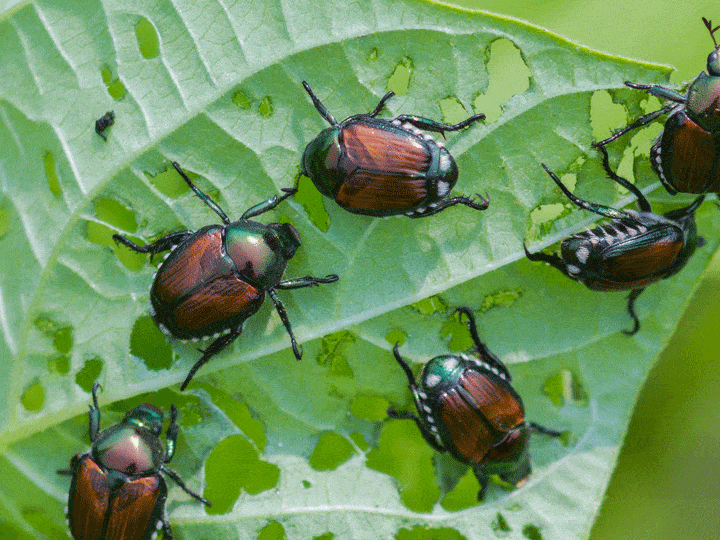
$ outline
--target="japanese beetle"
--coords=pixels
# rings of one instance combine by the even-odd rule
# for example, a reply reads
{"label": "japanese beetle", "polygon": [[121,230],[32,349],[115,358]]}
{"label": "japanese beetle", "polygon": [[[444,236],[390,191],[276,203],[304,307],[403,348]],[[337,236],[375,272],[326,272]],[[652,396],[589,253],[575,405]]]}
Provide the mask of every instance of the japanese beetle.
{"label": "japanese beetle", "polygon": [[529,449],[530,433],[537,433],[559,438],[562,433],[525,420],[523,401],[511,385],[511,376],[505,365],[495,356],[479,338],[474,316],[468,308],[462,307],[456,310],[468,318],[468,327],[475,346],[471,353],[444,354],[434,357],[422,368],[419,386],[408,363],[400,356],[397,343],[392,352],[407,376],[418,414],[398,412],[391,408],[387,411],[390,418],[414,420],[424,439],[438,452],[448,452],[461,462],[470,465],[480,484],[478,500],[482,499],[488,484],[488,475],[496,474],[504,481],[517,487],[523,485],[531,472]]}
{"label": "japanese beetle", "polygon": [[392,120],[376,118],[386,103],[395,93],[388,92],[372,112],[351,116],[338,123],[311,90],[307,82],[302,82],[318,112],[332,126],[322,131],[305,149],[302,160],[301,174],[310,178],[320,192],[351,213],[381,217],[404,214],[412,218],[427,217],[457,204],[462,204],[478,210],[485,210],[490,202],[480,197],[480,204],[467,197],[446,198],[457,181],[458,169],[452,156],[443,144],[420,130],[443,134],[447,131],[457,131],[485,118],[484,114],[477,114],[455,125],[449,125],[413,115],[401,115]]}
{"label": "japanese beetle", "polygon": [[274,289],[296,289],[337,281],[338,275],[316,278],[311,276],[281,281],[287,263],[294,255],[301,242],[298,234],[292,225],[276,223],[266,225],[249,219],[275,208],[279,203],[295,193],[295,189],[284,189],[285,193],[281,197],[275,196],[247,210],[238,221],[232,222],[218,205],[211,198],[196,187],[176,162],[172,162],[174,167],[197,196],[221,218],[223,225],[208,225],[196,231],[183,231],[166,235],[150,245],[140,246],[123,236],[115,233],[114,239],[137,252],[155,254],[162,251],[171,250],[159,267],[150,290],[150,313],[155,323],[167,335],[184,340],[190,339],[215,338],[189,372],[181,387],[183,391],[199,368],[233,341],[241,334],[243,322],[258,311],[268,292],[290,337],[293,351],[298,361],[303,354],[297,345],[286,310]]}
{"label": "japanese beetle", "polygon": [[178,432],[176,407],[172,404],[165,448],[160,437],[163,421],[163,413],[153,405],[143,403],[129,411],[122,422],[100,432],[100,413],[97,397],[99,383],[95,383],[92,390],[93,403],[89,412],[89,434],[92,445],[88,452],[74,456],[71,461],[71,470],[58,472],[73,475],[68,500],[67,518],[72,537],[76,540],[148,540],[157,536],[157,530],[162,528],[165,540],[172,540],[172,532],[166,516],[165,507],[167,488],[163,474],[169,476],[187,493],[207,506],[212,504],[188,488],[178,474],[167,466],[174,456]]}
{"label": "japanese beetle", "polygon": [[668,113],[663,132],[651,147],[651,165],[670,194],[720,192],[720,60],[719,47],[714,34],[720,27],[712,28],[711,20],[702,19],[716,46],[707,58],[707,73],[701,72],[691,85],[686,96],[657,85],[648,85],[626,82],[629,87],[645,91],[654,96],[667,100],[661,109],[643,116],[605,140],[594,144],[594,146],[603,146],[632,130],[647,124]]}
{"label": "japanese beetle", "polygon": [[633,336],[641,327],[634,308],[635,301],[647,285],[674,275],[684,267],[697,247],[705,242],[697,234],[694,213],[704,199],[704,195],[699,196],[689,207],[671,211],[663,215],[653,213],[649,202],[638,188],[612,171],[609,166],[608,155],[604,147],[600,147],[603,153],[603,166],[612,179],[633,193],[637,198],[641,211],[619,210],[582,200],[572,194],[552,172],[543,164],[543,168],[569,199],[579,207],[611,219],[609,223],[572,235],[561,242],[560,255],[532,254],[525,248],[525,253],[530,260],[547,262],[572,279],[584,284],[590,289],[600,291],[630,290],[627,310],[634,323],[633,328],[625,333]]}
{"label": "japanese beetle", "polygon": [[100,136],[107,142],[107,136],[103,133],[107,128],[113,125],[115,120],[115,116],[114,111],[109,111],[95,122],[95,132]]}

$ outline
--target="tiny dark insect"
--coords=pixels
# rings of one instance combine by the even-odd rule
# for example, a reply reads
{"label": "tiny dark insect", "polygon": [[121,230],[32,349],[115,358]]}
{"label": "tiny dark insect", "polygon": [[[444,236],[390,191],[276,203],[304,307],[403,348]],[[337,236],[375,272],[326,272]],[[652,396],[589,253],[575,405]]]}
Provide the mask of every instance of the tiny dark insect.
{"label": "tiny dark insect", "polygon": [[208,225],[196,231],[183,231],[170,234],[148,245],[140,246],[122,235],[113,235],[114,240],[137,252],[155,254],[170,249],[163,263],[159,266],[150,290],[150,313],[157,326],[169,336],[184,340],[215,339],[207,348],[201,351],[203,355],[190,370],[180,389],[185,389],[199,368],[235,340],[241,334],[243,322],[256,313],[264,302],[266,292],[271,298],[291,340],[292,349],[298,361],[303,355],[296,342],[286,310],[274,289],[297,289],[338,281],[338,276],[333,274],[320,278],[309,276],[281,281],[287,264],[301,244],[299,235],[292,225],[285,223],[264,224],[249,220],[274,208],[281,202],[296,192],[287,188],[281,197],[275,196],[247,210],[238,221],[231,222],[223,210],[207,195],[198,189],[176,162],[173,166],[197,196],[220,217],[223,225]]}
{"label": "tiny dark insect", "polygon": [[479,195],[480,204],[467,197],[447,198],[458,179],[458,168],[452,156],[443,144],[421,130],[440,133],[460,130],[486,117],[482,114],[474,115],[459,124],[450,125],[413,115],[401,115],[390,121],[376,117],[394,93],[388,92],[372,112],[351,116],[338,123],[311,90],[307,82],[302,83],[318,112],[330,125],[308,144],[303,154],[301,173],[310,178],[320,192],[351,213],[381,217],[404,214],[412,218],[427,217],[459,203],[478,210],[486,210],[490,202]]}
{"label": "tiny dark insect", "polygon": [[176,406],[172,404],[165,448],[160,437],[163,421],[163,413],[153,405],[144,403],[129,411],[122,422],[100,431],[101,414],[98,406],[97,391],[99,384],[95,383],[92,390],[93,403],[89,412],[89,434],[92,445],[88,452],[74,456],[71,461],[71,470],[57,473],[73,476],[68,499],[67,519],[72,537],[76,540],[149,540],[156,537],[158,530],[163,529],[165,540],[172,540],[173,534],[165,512],[167,489],[164,475],[168,476],[192,497],[210,507],[211,503],[188,488],[178,474],[167,466],[174,456],[178,434]]}
{"label": "tiny dark insect", "polygon": [[707,73],[703,72],[693,81],[686,96],[672,90],[656,85],[646,85],[629,82],[624,83],[629,87],[645,91],[654,96],[667,100],[661,109],[648,113],[606,139],[593,145],[600,148],[626,133],[649,123],[663,115],[668,114],[662,133],[650,148],[651,165],[670,194],[720,192],[720,55],[714,34],[720,27],[713,28],[710,20],[702,19],[713,40],[715,47],[707,58]]}
{"label": "tiny dark insect", "polygon": [[600,291],[630,290],[627,310],[634,323],[633,328],[625,333],[632,336],[639,331],[640,323],[633,305],[647,285],[674,275],[686,265],[696,248],[705,242],[697,234],[694,213],[704,199],[702,195],[686,208],[671,211],[663,215],[653,213],[649,202],[638,188],[611,170],[606,149],[600,146],[603,155],[603,165],[610,178],[627,189],[637,197],[641,212],[630,210],[619,210],[582,200],[572,194],[552,172],[543,164],[544,169],[571,202],[581,208],[611,219],[608,223],[568,237],[561,242],[560,255],[532,254],[525,248],[525,253],[530,260],[547,262],[575,281],[583,283],[590,289]]}
{"label": "tiny dark insect", "polygon": [[107,137],[104,133],[105,130],[114,124],[115,120],[115,116],[114,111],[109,111],[95,122],[95,130],[97,134],[107,141]]}
{"label": "tiny dark insect", "polygon": [[390,418],[414,420],[424,439],[437,451],[448,452],[460,461],[470,465],[480,484],[478,500],[482,499],[488,484],[488,475],[496,474],[507,483],[519,488],[531,473],[529,450],[530,434],[536,433],[560,438],[562,433],[525,420],[523,401],[511,385],[511,376],[505,365],[495,356],[479,338],[474,316],[468,307],[460,307],[457,311],[468,318],[468,327],[476,348],[468,354],[461,353],[440,355],[433,358],[422,368],[419,386],[408,363],[400,356],[397,343],[393,351],[396,360],[406,374],[419,416],[405,412],[397,412],[392,408],[387,411]]}

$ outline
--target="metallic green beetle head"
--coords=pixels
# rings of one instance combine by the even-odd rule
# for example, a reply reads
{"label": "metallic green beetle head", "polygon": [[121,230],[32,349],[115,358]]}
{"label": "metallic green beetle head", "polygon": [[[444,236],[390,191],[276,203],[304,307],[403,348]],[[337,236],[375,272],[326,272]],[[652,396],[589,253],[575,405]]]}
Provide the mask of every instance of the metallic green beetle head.
{"label": "metallic green beetle head", "polygon": [[720,131],[720,56],[717,43],[714,34],[718,27],[713,28],[711,22],[703,17],[703,21],[713,40],[715,48],[709,55],[707,61],[707,73],[701,73],[691,86],[688,92],[687,103],[687,111],[690,118],[707,131],[715,134]]}
{"label": "metallic green beetle head", "polygon": [[161,410],[150,404],[142,403],[128,412],[123,420],[122,424],[132,424],[150,431],[155,437],[161,433],[164,416]]}

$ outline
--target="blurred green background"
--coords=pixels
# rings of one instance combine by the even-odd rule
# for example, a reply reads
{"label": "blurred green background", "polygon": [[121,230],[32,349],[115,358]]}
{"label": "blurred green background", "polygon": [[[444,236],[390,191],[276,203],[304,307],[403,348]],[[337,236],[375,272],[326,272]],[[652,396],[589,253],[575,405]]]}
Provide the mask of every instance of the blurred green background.
{"label": "blurred green background", "polygon": [[[717,339],[720,316],[720,256],[716,255],[669,344],[641,391],[618,462],[599,515],[590,535],[591,540],[645,539],[654,540],[714,540],[720,538],[720,464],[717,459],[720,447],[720,344]],[[552,0],[531,2],[514,0],[453,0],[454,5],[509,15],[548,29],[588,47],[613,54],[676,67],[670,81],[678,84],[693,78],[705,68],[707,56],[712,50],[712,41],[701,20],[703,16],[720,23],[720,3],[707,1],[679,2],[666,0],[628,1]],[[639,179],[645,186],[652,179]]]}

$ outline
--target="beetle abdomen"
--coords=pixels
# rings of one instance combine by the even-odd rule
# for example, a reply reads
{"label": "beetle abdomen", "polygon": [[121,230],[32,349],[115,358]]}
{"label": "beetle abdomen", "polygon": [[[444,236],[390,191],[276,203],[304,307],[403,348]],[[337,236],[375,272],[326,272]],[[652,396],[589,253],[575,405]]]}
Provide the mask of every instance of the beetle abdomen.
{"label": "beetle abdomen", "polygon": [[375,172],[357,171],[343,182],[335,197],[336,202],[351,212],[358,213],[365,213],[369,212],[375,215],[384,211],[390,211],[396,213],[408,210],[423,202],[427,195],[425,179],[399,176],[392,176]]}
{"label": "beetle abdomen", "polygon": [[651,163],[663,183],[671,192],[695,193],[720,192],[720,157],[715,137],[690,119],[685,112],[679,111],[669,117],[666,122],[664,131],[660,139],[651,149]]}

